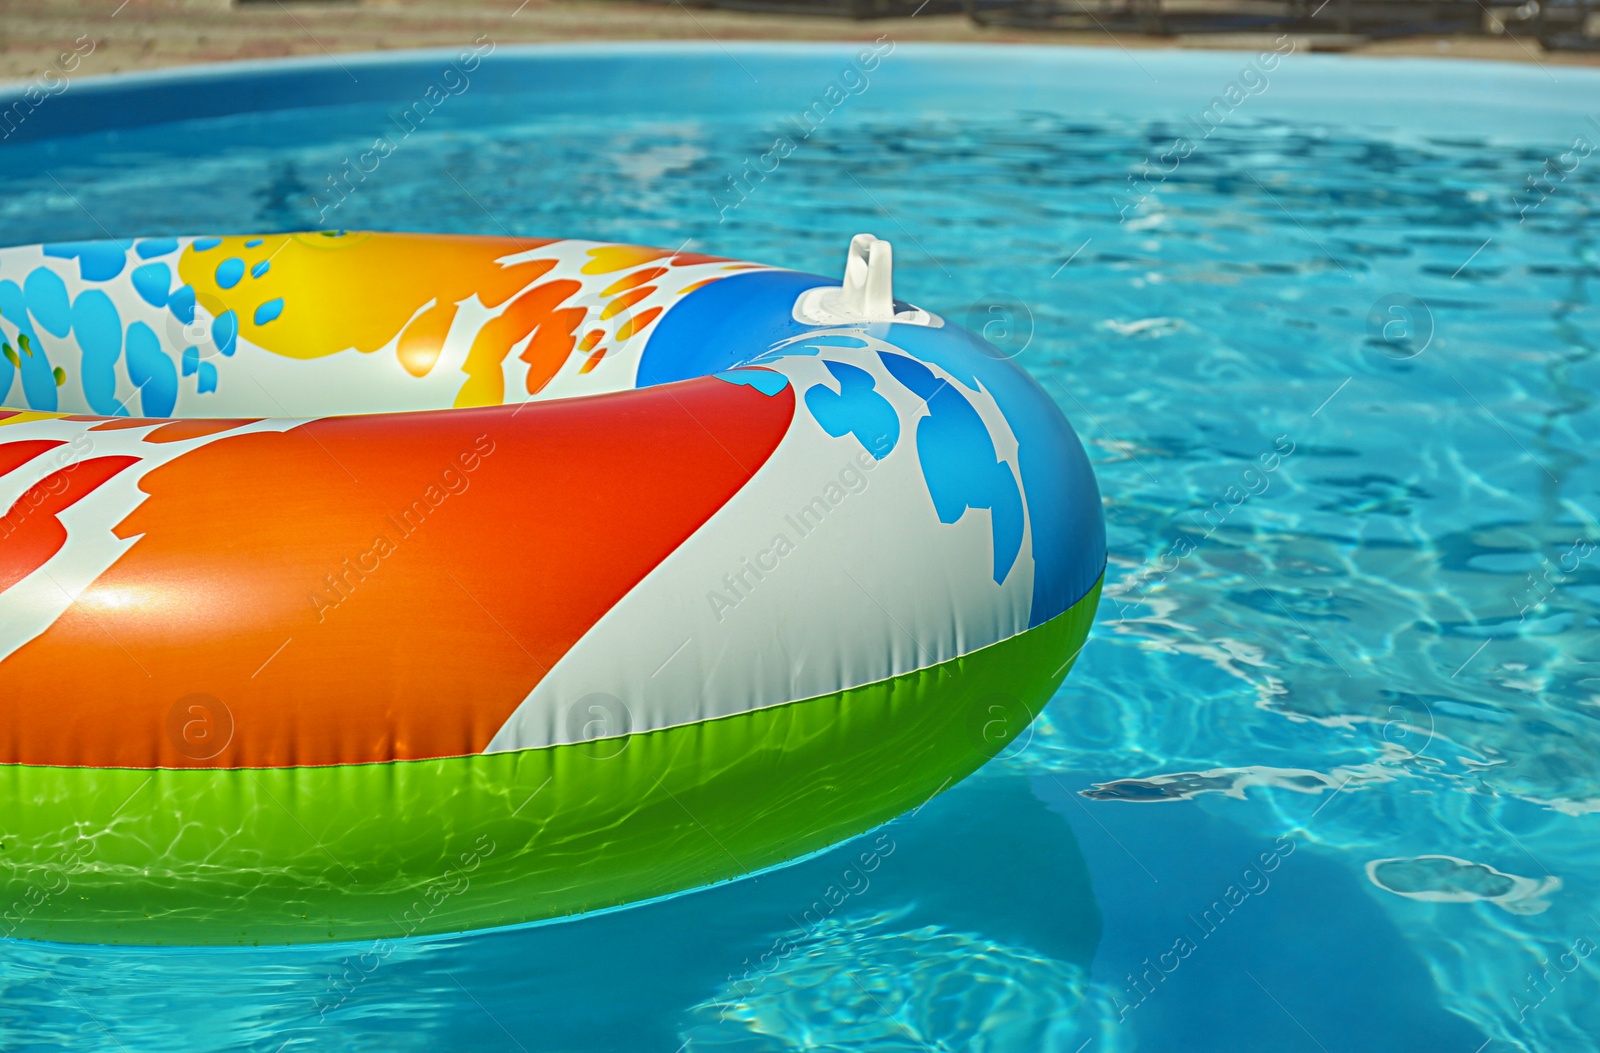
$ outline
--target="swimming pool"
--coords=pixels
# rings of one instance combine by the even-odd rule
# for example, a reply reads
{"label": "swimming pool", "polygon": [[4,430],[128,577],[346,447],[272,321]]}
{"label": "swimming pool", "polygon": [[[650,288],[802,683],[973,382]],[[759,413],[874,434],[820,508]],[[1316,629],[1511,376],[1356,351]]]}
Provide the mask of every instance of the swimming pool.
{"label": "swimming pool", "polygon": [[1600,1048],[1600,903],[1596,903],[1600,573],[1595,391],[1596,176],[1600,77],[1587,71],[1447,62],[1070,49],[895,47],[866,69],[855,46],[498,48],[469,70],[460,51],[263,65],[75,84],[41,104],[0,149],[0,226],[5,242],[331,227],[582,236],[680,246],[833,274],[851,233],[869,229],[898,243],[898,294],[986,332],[1039,379],[1086,439],[1105,496],[1111,560],[1099,622],[1074,674],[1035,728],[969,781],[857,842],[757,878],[560,924],[434,939],[281,949],[151,950],[0,943],[0,1044],[9,1049],[718,1051],[857,1050],[1578,1050]]}

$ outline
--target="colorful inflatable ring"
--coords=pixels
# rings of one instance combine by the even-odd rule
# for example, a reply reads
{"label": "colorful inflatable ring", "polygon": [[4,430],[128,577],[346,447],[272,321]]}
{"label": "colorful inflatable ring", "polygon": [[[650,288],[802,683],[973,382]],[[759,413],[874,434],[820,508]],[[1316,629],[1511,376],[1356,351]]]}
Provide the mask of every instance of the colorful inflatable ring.
{"label": "colorful inflatable ring", "polygon": [[54,244],[0,252],[0,424],[0,934],[70,942],[220,944],[390,937],[528,922],[636,902],[751,873],[824,848],[909,810],[973,771],[1021,732],[1062,680],[1087,635],[1105,561],[1101,505],[1084,451],[1050,397],[975,335],[891,298],[889,245],[859,236],[843,282],[690,253],[566,240],[320,233]]}

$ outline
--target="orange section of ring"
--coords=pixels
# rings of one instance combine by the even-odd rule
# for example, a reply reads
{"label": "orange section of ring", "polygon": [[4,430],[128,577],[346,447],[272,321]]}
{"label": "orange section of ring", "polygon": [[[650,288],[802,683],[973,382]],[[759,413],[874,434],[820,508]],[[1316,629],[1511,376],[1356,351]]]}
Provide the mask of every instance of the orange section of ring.
{"label": "orange section of ring", "polygon": [[[704,378],[663,387],[517,407],[320,419],[282,431],[225,432],[138,479],[147,497],[114,531],[133,544],[44,631],[0,663],[0,698],[34,697],[47,684],[53,706],[0,706],[0,763],[115,767],[264,767],[395,761],[478,753],[533,686],[595,621],[735,494],[776,448],[794,415],[793,391],[764,396],[753,387]],[[174,704],[197,693],[221,701],[235,724],[232,740],[218,755],[200,760],[178,752],[165,726]],[[55,513],[132,468],[131,458],[82,462],[64,493],[27,513],[29,563],[42,564],[63,529]],[[106,668],[120,652],[125,670]]]}

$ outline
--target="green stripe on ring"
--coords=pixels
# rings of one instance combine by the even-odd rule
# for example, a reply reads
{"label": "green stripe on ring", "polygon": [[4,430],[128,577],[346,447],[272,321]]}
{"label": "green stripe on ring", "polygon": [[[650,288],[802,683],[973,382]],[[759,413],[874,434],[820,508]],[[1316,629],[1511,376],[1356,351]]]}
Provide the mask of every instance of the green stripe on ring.
{"label": "green stripe on ring", "polygon": [[690,725],[579,744],[439,760],[302,768],[160,771],[7,765],[0,771],[0,935],[65,942],[190,945],[295,943],[417,935],[539,921],[654,898],[750,873],[827,847],[905,812],[968,775],[1012,740],[1053,695],[1087,636],[1101,587],[1097,586],[1063,615],[1016,637],[928,669],[830,695]]}

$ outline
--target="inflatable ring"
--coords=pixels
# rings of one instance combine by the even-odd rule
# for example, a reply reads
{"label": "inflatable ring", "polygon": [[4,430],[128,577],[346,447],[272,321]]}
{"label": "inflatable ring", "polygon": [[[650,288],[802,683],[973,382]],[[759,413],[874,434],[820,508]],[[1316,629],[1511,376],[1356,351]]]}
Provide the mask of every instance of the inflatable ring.
{"label": "inflatable ring", "polygon": [[1000,352],[964,329],[892,298],[889,243],[858,235],[842,281],[702,255],[596,242],[340,232],[54,244],[0,250],[0,508],[0,935],[98,943],[274,943],[400,936],[539,921],[656,898],[792,861],[886,822],[968,775],[1024,731],[1066,674],[1088,633],[1106,557],[1100,499],[1083,449],[1048,395]]}

